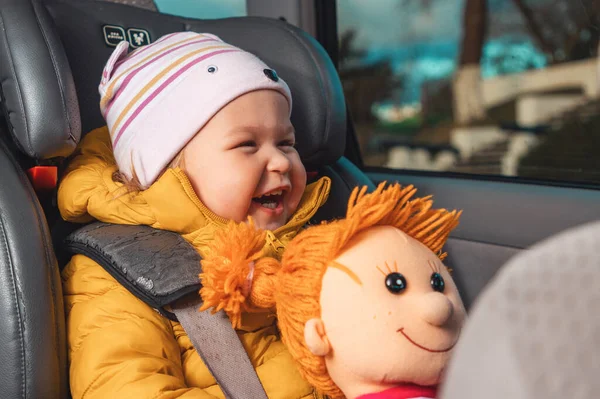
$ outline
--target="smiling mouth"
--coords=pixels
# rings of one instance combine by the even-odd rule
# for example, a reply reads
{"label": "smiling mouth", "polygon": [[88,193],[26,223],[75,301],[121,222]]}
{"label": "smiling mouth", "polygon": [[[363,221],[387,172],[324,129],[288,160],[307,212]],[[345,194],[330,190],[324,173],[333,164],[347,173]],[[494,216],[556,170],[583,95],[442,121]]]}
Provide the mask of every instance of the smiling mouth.
{"label": "smiling mouth", "polygon": [[283,200],[283,196],[284,195],[280,194],[279,195],[275,195],[263,196],[251,199],[254,200],[252,201],[263,207],[268,209],[272,209],[272,210],[277,208],[282,204]]}
{"label": "smiling mouth", "polygon": [[448,348],[439,350],[433,349],[428,348],[417,343],[413,340],[404,332],[404,328],[403,327],[397,330],[397,332],[399,332],[411,343],[417,347],[426,351],[433,353],[442,353],[450,351],[456,344],[458,340],[458,339],[449,347]]}
{"label": "smiling mouth", "polygon": [[275,210],[281,207],[283,203],[283,199],[287,189],[283,188],[279,188],[264,194],[257,197],[252,198],[253,202],[262,207],[271,210]]}

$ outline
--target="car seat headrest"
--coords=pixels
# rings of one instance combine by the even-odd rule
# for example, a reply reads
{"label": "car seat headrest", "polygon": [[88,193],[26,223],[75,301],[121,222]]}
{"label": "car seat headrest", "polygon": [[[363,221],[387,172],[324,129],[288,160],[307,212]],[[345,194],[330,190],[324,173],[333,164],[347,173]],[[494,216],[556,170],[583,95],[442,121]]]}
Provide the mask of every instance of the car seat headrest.
{"label": "car seat headrest", "polygon": [[598,373],[598,338],[600,331],[600,317],[596,308],[600,297],[597,285],[600,281],[600,270],[597,258],[597,249],[600,244],[600,220],[569,229],[545,240],[518,254],[501,269],[478,299],[462,333],[446,373],[446,381],[440,395],[441,399],[510,398],[583,398],[596,397],[600,388]]}
{"label": "car seat headrest", "polygon": [[[344,154],[346,131],[346,110],[342,87],[334,66],[324,49],[316,40],[296,27],[279,20],[256,17],[231,18],[218,20],[196,20],[161,14],[125,5],[85,0],[42,0],[43,6],[29,1],[1,0],[0,4],[10,3],[11,7],[1,12],[29,13],[27,18],[19,16],[21,23],[12,23],[4,38],[3,49],[8,48],[19,53],[17,58],[0,60],[3,76],[10,78],[1,88],[8,96],[5,106],[10,114],[13,133],[28,155],[44,158],[68,154],[74,147],[68,140],[69,135],[78,140],[79,127],[76,123],[81,115],[81,129],[84,133],[105,124],[99,110],[99,96],[97,90],[103,68],[113,49],[112,40],[120,35],[134,42],[134,33],[145,35],[152,41],[165,34],[177,31],[209,32],[236,46],[255,54],[278,73],[289,84],[293,97],[292,121],[297,133],[297,146],[304,163],[310,168],[332,163]],[[73,81],[76,88],[76,97],[73,93]],[[11,120],[29,122],[16,124]],[[79,99],[80,114],[75,99]],[[31,40],[32,48],[26,47]],[[25,144],[30,143],[32,152]]]}
{"label": "car seat headrest", "polygon": [[33,158],[42,159],[67,156],[72,152],[79,140],[81,132],[78,103],[69,64],[50,16],[38,1],[2,0],[0,4],[0,74],[2,106],[10,131],[17,146],[27,155]]}

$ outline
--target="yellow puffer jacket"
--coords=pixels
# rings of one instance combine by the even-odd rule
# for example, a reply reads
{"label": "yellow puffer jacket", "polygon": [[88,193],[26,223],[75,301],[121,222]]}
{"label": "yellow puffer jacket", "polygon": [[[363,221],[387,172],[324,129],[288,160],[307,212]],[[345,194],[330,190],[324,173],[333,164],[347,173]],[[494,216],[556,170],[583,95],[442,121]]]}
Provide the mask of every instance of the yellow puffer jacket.
{"label": "yellow puffer jacket", "polygon": [[[223,393],[193,347],[189,337],[178,323],[169,321],[130,293],[96,263],[85,256],[78,255],[73,257],[62,273],[67,316],[71,390],[73,398],[224,398]],[[179,233],[202,254],[215,230],[223,226],[226,221],[210,212],[199,200],[184,173],[178,169],[169,170],[147,190],[137,193],[127,193],[122,186],[111,179],[116,168],[106,127],[88,133],[71,162],[59,187],[58,199],[61,216],[67,221],[84,222],[96,219],[107,223],[146,225]],[[272,314],[244,314],[238,334],[270,399],[313,398],[313,390],[300,376],[290,355],[282,343]],[[308,186],[298,210],[288,224],[268,235],[267,245],[273,255],[279,255],[287,243],[326,200],[329,193],[330,181],[324,178]]]}

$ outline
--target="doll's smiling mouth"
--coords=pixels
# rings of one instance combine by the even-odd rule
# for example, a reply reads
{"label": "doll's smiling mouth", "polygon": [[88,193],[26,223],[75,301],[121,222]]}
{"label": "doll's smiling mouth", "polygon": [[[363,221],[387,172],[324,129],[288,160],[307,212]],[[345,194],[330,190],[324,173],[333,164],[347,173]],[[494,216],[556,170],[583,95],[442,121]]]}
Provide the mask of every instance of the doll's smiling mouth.
{"label": "doll's smiling mouth", "polygon": [[442,353],[450,351],[456,344],[458,340],[458,339],[449,347],[445,349],[437,350],[428,348],[421,345],[417,343],[413,340],[404,332],[404,328],[403,327],[397,330],[397,332],[399,332],[411,343],[417,347],[426,351],[434,353]]}

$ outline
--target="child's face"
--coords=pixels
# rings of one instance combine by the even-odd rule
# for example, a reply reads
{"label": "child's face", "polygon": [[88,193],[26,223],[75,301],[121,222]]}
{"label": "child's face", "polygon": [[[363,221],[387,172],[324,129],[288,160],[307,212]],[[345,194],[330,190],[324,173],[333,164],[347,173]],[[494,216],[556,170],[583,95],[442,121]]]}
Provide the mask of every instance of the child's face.
{"label": "child's face", "polygon": [[295,147],[295,133],[289,118],[289,106],[285,96],[273,90],[261,90],[248,93],[234,100],[218,112],[184,148],[185,170],[199,198],[209,209],[219,216],[239,222],[245,221],[249,215],[253,218],[257,226],[264,229],[273,230],[284,225],[297,208],[306,186],[306,172]]}

